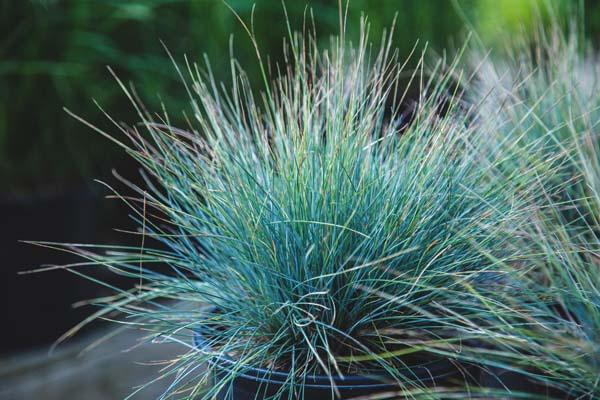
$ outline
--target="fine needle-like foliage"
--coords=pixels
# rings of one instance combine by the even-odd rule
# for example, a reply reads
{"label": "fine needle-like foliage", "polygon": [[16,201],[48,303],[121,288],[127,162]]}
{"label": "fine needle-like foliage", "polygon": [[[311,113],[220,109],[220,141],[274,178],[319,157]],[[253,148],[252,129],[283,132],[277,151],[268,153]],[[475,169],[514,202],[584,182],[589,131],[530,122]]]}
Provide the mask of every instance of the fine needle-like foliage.
{"label": "fine needle-like foliage", "polygon": [[[477,62],[478,70],[475,80],[468,90],[480,107],[480,122],[497,128],[486,130],[495,134],[479,145],[481,150],[496,154],[499,170],[512,173],[522,170],[536,171],[542,184],[541,193],[535,200],[537,211],[531,215],[532,225],[523,225],[521,248],[529,248],[528,253],[520,262],[502,262],[502,269],[518,277],[522,291],[506,298],[506,303],[515,310],[518,305],[528,304],[523,312],[533,323],[526,325],[508,325],[507,336],[520,337],[521,366],[527,364],[562,388],[564,396],[587,399],[600,397],[600,265],[598,260],[600,223],[600,161],[598,127],[600,120],[600,63],[596,54],[579,41],[576,27],[565,33],[557,22],[548,28],[540,26],[535,39],[510,44],[507,57],[499,59],[492,55]],[[523,292],[529,300],[524,302]]]}
{"label": "fine needle-like foliage", "polygon": [[600,211],[591,199],[599,190],[597,180],[583,179],[583,174],[590,176],[589,168],[599,168],[596,156],[600,142],[597,131],[600,120],[600,63],[597,56],[586,44],[581,42],[577,24],[573,22],[566,31],[555,16],[549,27],[539,22],[533,35],[525,34],[507,45],[504,54],[499,56],[498,52],[481,56],[482,51],[474,51],[471,57],[476,70],[475,77],[471,82],[467,91],[471,100],[476,104],[483,121],[493,128],[487,130],[492,133],[482,145],[488,144],[492,152],[501,152],[505,157],[500,169],[508,172],[537,170],[545,189],[545,198],[540,201],[558,206],[567,222],[580,227],[582,234],[594,233],[592,228],[597,226]]}
{"label": "fine needle-like foliage", "polygon": [[[187,343],[190,351],[165,366],[163,377],[174,382],[164,398],[210,398],[251,366],[286,372],[284,389],[301,397],[304,377],[319,373],[332,379],[350,374],[373,375],[398,385],[398,392],[408,397],[436,397],[444,388],[428,391],[427,384],[414,379],[405,367],[441,358],[461,361],[463,340],[473,347],[485,340],[501,342],[502,307],[492,307],[486,299],[502,280],[493,260],[514,256],[512,227],[524,218],[523,192],[515,196],[511,182],[490,180],[495,162],[481,163],[481,154],[470,147],[480,133],[453,98],[449,81],[456,71],[426,77],[418,67],[408,82],[402,79],[403,66],[393,48],[391,33],[378,48],[371,45],[363,22],[363,33],[354,47],[342,37],[332,38],[329,48],[321,52],[311,35],[290,35],[286,64],[270,69],[261,63],[266,84],[257,98],[236,60],[231,61],[232,79],[227,85],[214,82],[208,64],[203,68],[187,61],[179,72],[193,104],[194,118],[187,130],[170,126],[168,116],[148,114],[132,91],[121,85],[139,112],[141,123],[129,129],[116,124],[122,135],[106,135],[136,158],[144,168],[145,187],[130,186],[139,196],[122,198],[134,212],[143,240],[139,248],[81,245],[63,246],[87,259],[74,272],[86,275],[85,267],[101,266],[140,281],[137,288],[97,302],[102,307],[95,318],[120,313],[122,322],[147,330],[150,339]],[[205,388],[218,364],[210,361],[225,354],[236,362],[213,387]],[[399,112],[409,85],[418,84],[421,94],[407,118]],[[211,348],[194,348],[190,337],[201,328]],[[466,361],[487,362],[472,355]]]}
{"label": "fine needle-like foliage", "polygon": [[[512,310],[520,310],[520,315],[510,313],[511,322],[505,325],[505,344],[512,343],[512,355],[503,358],[504,365],[519,365],[521,370],[534,371],[540,379],[561,390],[548,398],[594,399],[600,397],[600,246],[596,234],[599,230],[600,225],[589,225],[587,231],[569,221],[564,214],[564,203],[555,203],[549,201],[540,205],[534,216],[532,225],[524,226],[526,232],[521,240],[522,246],[530,249],[529,254],[519,262],[501,262],[498,268],[506,271],[507,275],[518,277],[519,291],[507,291],[503,303]],[[581,180],[591,187],[599,178],[598,170],[590,167],[584,170]],[[585,203],[597,209],[600,204],[600,196],[593,191],[592,197],[586,198]],[[597,164],[597,154],[588,159],[583,158],[579,161],[584,165]],[[523,356],[519,359],[510,359],[518,354]],[[518,321],[530,321],[524,324]]]}
{"label": "fine needle-like foliage", "polygon": [[[535,341],[543,345],[537,349],[537,364],[539,369],[558,382],[575,398],[591,399],[600,396],[600,267],[598,255],[600,247],[596,239],[582,244],[580,231],[566,223],[556,224],[556,219],[560,214],[560,208],[556,206],[551,211],[543,210],[536,232],[533,236],[541,255],[534,264],[535,274],[529,276],[529,290],[539,293],[540,297],[539,303],[545,310],[548,320],[552,319],[559,323],[551,327],[540,324],[526,333],[528,342]],[[586,200],[598,202],[599,198]]]}

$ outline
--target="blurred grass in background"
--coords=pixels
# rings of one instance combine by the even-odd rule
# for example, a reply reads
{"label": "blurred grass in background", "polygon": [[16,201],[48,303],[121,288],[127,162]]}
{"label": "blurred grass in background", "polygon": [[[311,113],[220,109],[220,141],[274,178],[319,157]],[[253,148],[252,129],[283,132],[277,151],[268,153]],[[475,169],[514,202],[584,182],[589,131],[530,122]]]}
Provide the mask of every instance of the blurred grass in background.
{"label": "blurred grass in background", "polygon": [[[124,81],[133,81],[142,98],[154,110],[160,104],[159,95],[177,121],[177,111],[187,108],[187,101],[172,65],[159,42],[163,40],[177,59],[186,54],[193,60],[200,60],[204,52],[208,55],[219,78],[227,79],[230,34],[234,37],[235,54],[253,78],[257,76],[253,50],[241,25],[230,10],[220,0],[153,0],[124,2],[116,0],[92,1],[39,0],[35,1],[3,1],[0,6],[0,182],[3,192],[26,194],[47,188],[65,187],[103,175],[126,162],[123,154],[110,143],[67,116],[61,109],[66,106],[95,124],[105,123],[91,99],[95,99],[118,121],[136,121],[132,109],[105,67],[110,64]],[[465,27],[460,14],[464,14],[485,39],[493,42],[495,38],[521,28],[522,24],[532,20],[539,0],[457,0],[461,13],[457,11],[452,1],[420,0],[352,0],[349,4],[349,34],[356,37],[358,26],[353,23],[363,11],[368,15],[372,25],[373,37],[377,37],[398,12],[396,42],[401,52],[407,55],[417,39],[439,51],[451,43],[460,45]],[[273,60],[281,59],[282,38],[286,33],[281,3],[277,0],[231,0],[227,3],[247,21],[255,4],[255,32],[262,51]],[[321,40],[338,31],[338,0],[287,1],[288,12],[293,26],[300,27],[307,7],[312,8]],[[589,2],[588,13],[596,22],[600,8]],[[568,4],[569,0],[555,0],[556,4]]]}

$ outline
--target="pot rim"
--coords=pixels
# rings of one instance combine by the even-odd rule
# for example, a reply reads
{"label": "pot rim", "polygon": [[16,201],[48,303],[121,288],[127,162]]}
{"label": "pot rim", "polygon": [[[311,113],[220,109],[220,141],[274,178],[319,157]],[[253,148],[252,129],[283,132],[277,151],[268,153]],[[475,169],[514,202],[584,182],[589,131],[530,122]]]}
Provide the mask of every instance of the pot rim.
{"label": "pot rim", "polygon": [[[397,383],[385,382],[385,376],[369,375],[359,375],[352,374],[344,376],[306,375],[303,379],[303,387],[318,389],[332,389],[331,380],[338,389],[351,389],[355,388],[383,390],[396,390],[400,387]],[[432,361],[412,367],[407,367],[400,370],[406,378],[406,383],[424,383],[454,375],[459,370],[446,358],[440,365],[440,360]],[[242,372],[235,377],[263,383],[285,384],[290,376],[284,372],[257,367],[245,367],[238,370]],[[225,372],[231,372],[235,370],[236,361],[225,355],[215,355],[213,360],[209,362],[219,370]],[[199,350],[212,351],[211,347],[204,338],[200,329],[195,329],[193,335],[193,343],[195,348]]]}

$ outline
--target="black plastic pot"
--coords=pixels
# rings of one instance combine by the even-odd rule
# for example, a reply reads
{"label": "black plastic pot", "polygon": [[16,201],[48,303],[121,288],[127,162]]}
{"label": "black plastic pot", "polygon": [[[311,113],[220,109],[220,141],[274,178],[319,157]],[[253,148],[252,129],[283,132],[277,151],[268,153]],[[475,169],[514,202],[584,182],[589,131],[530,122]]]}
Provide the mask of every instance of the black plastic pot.
{"label": "black plastic pot", "polygon": [[[347,399],[387,392],[399,392],[399,387],[389,378],[383,376],[379,377],[356,375],[348,375],[343,378],[336,376],[332,378],[324,375],[315,375],[307,376],[304,381],[291,388],[285,383],[289,375],[283,372],[258,368],[248,368],[236,371],[236,378],[229,383],[217,394],[216,399],[221,400],[258,400],[268,398],[279,393],[283,399],[288,399],[290,389],[295,392],[293,398],[317,400]],[[434,386],[439,385],[447,379],[458,374],[458,368],[448,360],[435,360],[408,367],[403,371],[398,372],[407,377],[405,383],[411,382]],[[236,368],[236,361],[228,357],[222,356],[214,358],[211,362],[214,369],[213,384],[218,384],[228,373]],[[194,337],[194,345],[199,349],[209,349],[205,339],[200,332],[195,332]],[[330,378],[334,381],[337,392],[333,389]],[[282,391],[283,386],[288,386]]]}
{"label": "black plastic pot", "polygon": [[481,367],[479,375],[479,385],[484,388],[499,391],[506,391],[507,396],[511,393],[525,393],[529,395],[535,395],[538,397],[545,397],[549,399],[586,399],[586,397],[579,397],[553,386],[547,385],[540,381],[531,379],[525,374],[500,368]]}

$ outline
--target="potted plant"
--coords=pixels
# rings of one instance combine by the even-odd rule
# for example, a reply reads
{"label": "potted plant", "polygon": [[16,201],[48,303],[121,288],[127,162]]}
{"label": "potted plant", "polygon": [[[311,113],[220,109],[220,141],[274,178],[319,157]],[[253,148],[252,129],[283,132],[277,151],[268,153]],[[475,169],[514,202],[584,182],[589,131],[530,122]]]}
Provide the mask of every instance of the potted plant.
{"label": "potted plant", "polygon": [[[37,275],[19,276],[18,271],[45,263],[56,264],[77,262],[76,258],[30,248],[17,241],[24,239],[35,240],[51,237],[57,241],[103,242],[110,241],[137,242],[137,238],[119,236],[112,230],[114,221],[126,220],[126,212],[114,202],[102,202],[106,189],[90,181],[94,178],[109,180],[111,167],[130,178],[137,167],[108,143],[84,130],[61,112],[61,106],[77,107],[77,112],[96,124],[101,123],[103,117],[90,99],[95,99],[116,120],[132,121],[135,115],[116,85],[104,85],[105,65],[110,64],[121,76],[135,81],[142,97],[152,105],[160,105],[156,92],[173,109],[183,109],[188,101],[177,89],[177,76],[171,73],[169,59],[161,56],[159,39],[164,40],[172,51],[197,50],[208,53],[215,64],[218,78],[224,78],[229,60],[225,51],[230,35],[241,36],[244,29],[221,2],[197,2],[149,0],[135,3],[118,1],[96,2],[30,1],[5,3],[0,14],[0,124],[0,208],[4,227],[0,239],[3,243],[3,258],[6,265],[0,276],[6,288],[0,298],[2,302],[18,302],[21,307],[8,309],[5,317],[10,324],[37,332],[28,338],[16,330],[4,330],[1,337],[0,353],[48,344],[71,325],[85,316],[85,310],[63,311],[82,297],[106,293],[66,272],[44,277]],[[404,6],[400,21],[403,35],[411,39],[399,44],[406,53],[417,37],[441,45],[445,39],[460,28],[460,19],[452,10],[452,5],[415,5]],[[286,31],[285,24],[255,24],[254,33],[260,38],[261,46],[276,58],[281,58],[280,38]],[[336,4],[313,4],[315,17],[323,35],[335,30]],[[390,2],[371,11],[372,30],[380,31],[399,7]],[[257,9],[257,18],[269,21],[281,18],[280,2],[262,2]],[[305,11],[306,1],[288,3],[290,20],[300,20]],[[411,21],[437,19],[444,20],[422,33]],[[252,2],[236,2],[235,9],[248,17],[253,11]],[[246,46],[238,49],[236,56],[241,60],[253,58],[253,48]],[[362,3],[353,1],[348,4],[350,15],[360,15]],[[251,80],[259,75],[256,66],[246,63]],[[29,292],[47,299],[42,306]],[[100,271],[101,279],[115,279]],[[187,23],[191,20],[202,20],[202,23]]]}
{"label": "potted plant", "polygon": [[469,151],[469,140],[480,132],[467,123],[468,117],[448,92],[454,71],[426,78],[417,69],[409,83],[420,82],[421,95],[408,119],[399,112],[407,88],[402,82],[403,65],[393,47],[391,31],[378,50],[372,49],[363,20],[359,45],[351,47],[343,34],[331,40],[331,48],[320,52],[314,37],[290,34],[286,62],[273,77],[257,52],[265,86],[257,98],[240,66],[232,59],[232,81],[222,85],[216,82],[210,69],[186,62],[185,69],[177,69],[191,98],[195,122],[186,130],[170,126],[166,116],[151,116],[124,84],[119,83],[138,111],[142,123],[129,128],[116,124],[122,135],[109,135],[99,128],[91,126],[131,154],[144,168],[145,186],[129,185],[139,196],[121,196],[140,225],[141,247],[115,246],[105,253],[106,246],[68,245],[88,261],[83,264],[105,266],[112,271],[139,281],[138,288],[99,300],[98,318],[119,311],[125,322],[147,331],[149,340],[186,342],[190,350],[165,368],[163,377],[172,379],[171,393],[193,398],[243,399],[248,398],[346,398],[374,394],[409,397],[444,397],[444,388],[464,385],[475,359],[461,356],[462,343],[480,343],[488,332],[472,322],[489,327],[502,323],[501,311],[486,311],[484,295],[492,293],[499,280],[489,256],[501,258],[510,253],[512,236],[504,227],[523,218],[520,198],[506,184],[489,179],[493,164],[483,168],[477,152]]}

